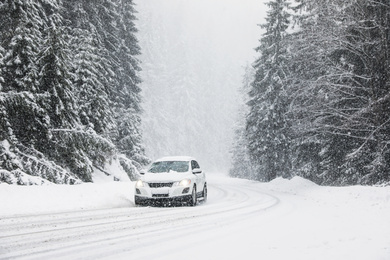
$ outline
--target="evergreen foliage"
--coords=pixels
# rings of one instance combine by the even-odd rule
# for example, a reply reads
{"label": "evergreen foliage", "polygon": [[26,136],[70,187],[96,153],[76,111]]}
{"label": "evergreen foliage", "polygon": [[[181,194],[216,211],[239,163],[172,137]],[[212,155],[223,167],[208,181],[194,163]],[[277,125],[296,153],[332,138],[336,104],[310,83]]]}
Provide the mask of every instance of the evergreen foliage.
{"label": "evergreen foliage", "polygon": [[140,93],[138,73],[140,69],[139,62],[136,56],[141,53],[135,35],[137,31],[134,24],[135,10],[132,1],[114,1],[102,0],[98,1],[52,0],[48,1],[30,0],[8,1],[0,1],[0,182],[23,184],[39,184],[47,182],[66,184],[74,184],[83,181],[91,181],[94,168],[102,169],[114,159],[119,157],[124,169],[132,178],[139,168],[149,162],[144,153],[140,131]]}
{"label": "evergreen foliage", "polygon": [[238,119],[235,128],[235,136],[231,152],[232,156],[232,167],[229,171],[229,176],[234,177],[238,177],[250,179],[257,179],[255,169],[250,158],[248,148],[247,141],[247,137],[245,133],[245,124],[246,116],[248,113],[248,106],[245,105],[249,100],[248,93],[251,87],[251,83],[252,83],[255,76],[255,71],[252,66],[248,66],[245,68],[245,72],[243,80],[243,85],[240,92],[242,96],[244,106],[240,108],[238,115]]}
{"label": "evergreen foliage", "polygon": [[[385,0],[355,0],[349,1],[333,0],[295,1],[295,6],[288,7],[286,1],[273,0],[268,3],[270,9],[264,28],[266,32],[261,40],[259,50],[261,55],[254,65],[257,73],[250,92],[249,111],[246,124],[247,143],[253,164],[257,169],[253,178],[267,181],[287,173],[299,175],[321,184],[334,185],[365,184],[366,185],[390,183],[389,116],[390,98],[389,85],[390,61],[389,57],[390,29],[390,4]],[[283,21],[280,27],[276,21]]]}
{"label": "evergreen foliage", "polygon": [[249,155],[256,171],[256,178],[260,180],[269,181],[280,176],[289,176],[290,172],[290,153],[289,148],[290,144],[286,114],[288,110],[288,96],[285,88],[285,84],[288,73],[286,61],[287,50],[284,41],[289,24],[289,14],[287,11],[289,5],[286,0],[277,0],[266,3],[270,8],[265,24],[260,26],[266,30],[260,41],[260,45],[256,50],[262,54],[254,65],[256,72],[255,78],[252,84],[252,88],[249,93],[250,99],[248,103],[250,110],[247,119],[246,133],[248,142]]}

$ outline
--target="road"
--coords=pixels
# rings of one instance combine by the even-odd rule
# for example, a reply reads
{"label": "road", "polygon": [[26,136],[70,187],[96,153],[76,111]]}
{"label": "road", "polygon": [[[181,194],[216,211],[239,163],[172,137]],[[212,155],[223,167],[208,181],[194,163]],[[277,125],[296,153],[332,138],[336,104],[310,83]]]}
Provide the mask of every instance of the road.
{"label": "road", "polygon": [[[366,229],[364,235],[369,237],[360,238],[361,232],[344,233],[353,228],[356,223],[340,216],[345,211],[329,210],[329,204],[300,195],[295,196],[281,192],[273,191],[272,187],[265,188],[253,182],[223,178],[212,178],[209,182],[209,200],[194,207],[137,207],[129,200],[129,207],[88,210],[0,218],[0,259],[238,259],[352,259],[383,259],[390,254],[390,247],[385,246],[390,240],[378,241],[374,239],[378,234],[376,229]],[[356,252],[351,255],[351,249],[363,243],[369,251]],[[369,221],[370,215],[362,217],[358,222],[365,221]],[[375,250],[378,257],[372,256],[371,248]]]}

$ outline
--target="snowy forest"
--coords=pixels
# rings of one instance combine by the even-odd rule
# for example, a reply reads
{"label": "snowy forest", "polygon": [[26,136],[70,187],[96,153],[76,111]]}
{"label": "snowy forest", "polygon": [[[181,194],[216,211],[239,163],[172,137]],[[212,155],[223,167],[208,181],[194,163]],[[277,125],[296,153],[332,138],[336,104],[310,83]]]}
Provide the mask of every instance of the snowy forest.
{"label": "snowy forest", "polygon": [[107,174],[104,167],[115,160],[119,163],[129,176],[134,175],[138,169],[150,162],[145,153],[140,132],[141,116],[139,78],[140,65],[137,56],[141,53],[136,35],[134,3],[130,0],[99,0],[95,1],[81,0],[1,0],[0,5],[0,182],[25,185],[49,182],[63,184],[72,184],[92,181],[93,169],[99,169]]}
{"label": "snowy forest", "polygon": [[[268,0],[262,8],[267,10],[265,22],[260,25],[263,34],[258,36],[257,56],[252,65],[246,67],[242,83],[232,87],[240,90],[242,99],[236,98],[229,90],[235,83],[236,68],[232,66],[235,53],[225,53],[223,43],[229,41],[239,44],[230,31],[209,31],[219,37],[232,36],[219,41],[192,34],[191,28],[166,15],[157,18],[147,14],[138,28],[136,19],[151,5],[161,12],[173,9],[168,5],[143,1],[138,11],[133,0],[0,0],[0,182],[24,185],[45,183],[74,184],[93,181],[93,174],[96,169],[110,176],[107,166],[116,161],[132,179],[149,161],[147,149],[153,157],[188,151],[204,161],[213,161],[230,167],[229,176],[268,182],[278,177],[290,178],[297,175],[324,185],[381,185],[390,183],[390,6],[389,0]],[[206,29],[208,23],[223,23],[232,20],[229,12],[224,10],[225,17],[206,20],[190,18],[187,12],[178,17]],[[204,15],[219,7],[221,2],[209,2],[214,8],[205,10]],[[231,139],[225,127],[229,124],[235,131]],[[144,29],[142,45],[138,39],[138,29]],[[232,159],[225,155],[230,148]],[[176,37],[176,42],[169,42],[170,37]],[[235,114],[240,105],[237,121]],[[173,128],[174,123],[183,128]],[[139,60],[143,54],[144,64]],[[147,131],[147,138],[141,133]]]}
{"label": "snowy forest", "polygon": [[243,119],[241,126],[237,128],[233,151],[234,166],[230,171],[231,176],[267,181],[280,177],[301,176],[320,184],[330,185],[373,184],[389,184],[390,180],[390,19],[390,4],[388,0],[300,0],[292,2],[285,0],[272,0],[267,3],[268,11],[266,21],[261,26],[264,31],[257,48],[258,56],[252,68],[248,68],[243,81],[242,92],[248,94],[244,99],[247,105],[242,108]]}

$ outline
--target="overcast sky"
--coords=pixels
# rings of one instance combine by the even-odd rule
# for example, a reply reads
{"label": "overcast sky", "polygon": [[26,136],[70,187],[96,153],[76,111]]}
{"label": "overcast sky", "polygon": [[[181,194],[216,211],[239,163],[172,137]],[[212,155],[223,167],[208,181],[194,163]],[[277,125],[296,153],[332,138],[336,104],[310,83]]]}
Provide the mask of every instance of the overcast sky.
{"label": "overcast sky", "polygon": [[265,0],[135,0],[137,10],[141,12],[137,17],[142,20],[147,13],[163,17],[165,24],[175,31],[175,27],[182,23],[190,30],[188,34],[193,34],[191,39],[200,38],[209,41],[210,44],[214,44],[219,46],[221,53],[230,55],[240,63],[244,65],[246,61],[252,61],[255,54],[253,48],[257,47],[260,34],[260,29],[257,25],[264,22],[264,18],[266,13]]}

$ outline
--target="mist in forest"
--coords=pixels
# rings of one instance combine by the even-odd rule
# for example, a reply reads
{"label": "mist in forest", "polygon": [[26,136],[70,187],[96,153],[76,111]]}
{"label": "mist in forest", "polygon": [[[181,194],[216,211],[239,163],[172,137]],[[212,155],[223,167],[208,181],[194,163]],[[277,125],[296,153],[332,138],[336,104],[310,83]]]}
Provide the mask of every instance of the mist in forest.
{"label": "mist in forest", "polygon": [[162,156],[177,155],[188,155],[196,157],[205,171],[227,171],[230,166],[230,152],[234,130],[238,117],[238,108],[244,105],[239,90],[241,86],[245,66],[251,65],[255,61],[257,54],[254,49],[258,46],[258,41],[261,35],[261,29],[258,24],[264,23],[266,9],[262,1],[251,0],[136,0],[138,37],[142,52],[140,57],[142,70],[141,74],[143,103],[142,127],[147,156],[154,160]]}

